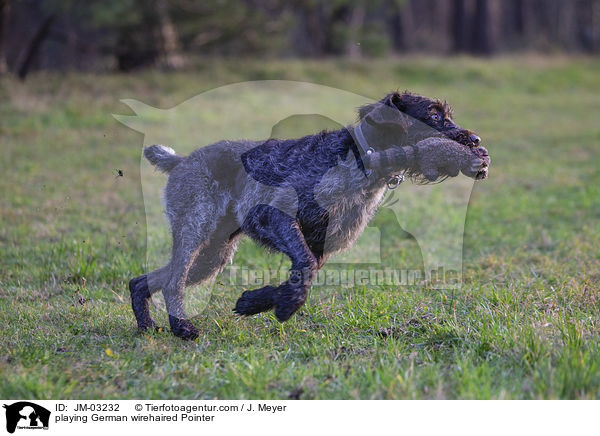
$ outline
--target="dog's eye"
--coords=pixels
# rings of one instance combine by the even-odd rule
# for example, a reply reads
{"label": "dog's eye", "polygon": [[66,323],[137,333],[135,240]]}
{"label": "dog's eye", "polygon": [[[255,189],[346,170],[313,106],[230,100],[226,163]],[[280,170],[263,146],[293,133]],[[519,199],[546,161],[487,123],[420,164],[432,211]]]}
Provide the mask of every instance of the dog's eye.
{"label": "dog's eye", "polygon": [[431,118],[432,120],[437,122],[440,121],[441,117],[438,113],[433,113],[431,116]]}

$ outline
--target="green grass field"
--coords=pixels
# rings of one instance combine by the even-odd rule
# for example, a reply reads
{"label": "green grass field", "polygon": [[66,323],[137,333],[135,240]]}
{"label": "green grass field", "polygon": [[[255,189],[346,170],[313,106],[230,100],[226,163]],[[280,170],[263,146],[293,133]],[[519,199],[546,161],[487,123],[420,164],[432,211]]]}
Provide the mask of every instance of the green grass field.
{"label": "green grass field", "polygon": [[[592,59],[546,58],[468,59],[403,58],[388,60],[267,61],[261,62],[203,61],[196,71],[170,74],[149,71],[131,75],[37,74],[24,83],[0,78],[0,189],[0,397],[34,399],[64,398],[243,399],[374,399],[459,398],[463,399],[600,398],[600,380],[600,61]],[[228,83],[260,79],[287,79],[325,84],[375,98],[397,87],[447,99],[455,107],[457,123],[475,129],[492,155],[491,179],[475,185],[467,215],[464,245],[464,284],[459,291],[439,291],[420,286],[402,288],[363,286],[342,290],[315,289],[303,311],[281,326],[270,313],[246,319],[238,319],[230,312],[242,289],[221,286],[206,311],[193,320],[202,332],[197,342],[183,342],[167,332],[137,334],[126,288],[128,279],[144,272],[146,233],[139,164],[143,136],[117,122],[110,114],[131,112],[118,100],[131,97],[167,109],[203,91]],[[236,259],[253,264],[278,264],[282,259],[244,242]],[[400,237],[390,243],[411,254],[418,248]],[[156,308],[156,319],[167,326],[166,315]],[[443,207],[432,204],[433,212],[443,214]]]}

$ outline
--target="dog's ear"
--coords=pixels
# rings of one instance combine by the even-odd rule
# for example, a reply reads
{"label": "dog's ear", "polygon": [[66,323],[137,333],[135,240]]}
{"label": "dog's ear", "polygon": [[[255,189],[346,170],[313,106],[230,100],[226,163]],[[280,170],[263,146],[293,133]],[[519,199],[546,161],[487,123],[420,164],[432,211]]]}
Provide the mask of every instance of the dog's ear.
{"label": "dog's ear", "polygon": [[402,95],[398,92],[392,92],[379,101],[374,103],[364,105],[358,108],[359,116],[359,120],[365,119],[366,115],[382,105],[383,105],[403,111],[405,110],[405,104],[402,100]]}
{"label": "dog's ear", "polygon": [[400,93],[391,93],[380,101],[375,103],[365,105],[359,108],[359,121],[364,121],[371,125],[377,126],[380,125],[394,125],[403,128],[406,132],[411,124],[410,117],[403,113],[400,108],[403,105]]}
{"label": "dog's ear", "polygon": [[406,109],[406,103],[403,99],[403,95],[398,92],[395,92],[388,94],[385,99],[386,99],[386,103],[388,106],[397,108],[400,111],[404,112]]}
{"label": "dog's ear", "polygon": [[362,106],[358,108],[358,120],[359,122],[363,120],[368,114],[374,110],[379,103],[370,103],[372,104],[367,104]]}

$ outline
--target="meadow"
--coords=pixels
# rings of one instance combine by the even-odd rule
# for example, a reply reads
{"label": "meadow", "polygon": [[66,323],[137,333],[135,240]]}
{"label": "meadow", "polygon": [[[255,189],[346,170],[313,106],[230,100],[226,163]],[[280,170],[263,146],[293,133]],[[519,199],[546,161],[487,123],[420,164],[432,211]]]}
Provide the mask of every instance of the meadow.
{"label": "meadow", "polygon": [[[600,59],[523,57],[489,59],[408,57],[382,60],[262,61],[203,60],[192,72],[141,71],[135,74],[37,73],[24,82],[0,77],[0,338],[0,397],[32,399],[114,399],[118,398],[203,399],[598,399],[600,390]],[[243,288],[220,285],[205,311],[193,319],[202,334],[196,342],[182,342],[167,331],[137,333],[126,286],[129,279],[145,272],[146,224],[140,177],[141,134],[122,125],[110,115],[132,113],[119,99],[136,98],[159,108],[170,108],[201,92],[229,83],[267,79],[284,79],[324,84],[375,98],[398,88],[447,99],[455,107],[457,123],[476,130],[493,157],[489,180],[474,185],[465,223],[463,286],[458,290],[438,290],[427,287],[357,286],[346,290],[314,288],[305,307],[286,324],[279,324],[270,312],[241,320],[230,311]],[[282,260],[246,240],[235,258],[252,265],[277,264]],[[386,242],[410,264],[419,247],[401,232]],[[165,313],[157,305],[154,316],[163,325],[168,325]],[[431,204],[434,213],[446,213],[441,205]]]}

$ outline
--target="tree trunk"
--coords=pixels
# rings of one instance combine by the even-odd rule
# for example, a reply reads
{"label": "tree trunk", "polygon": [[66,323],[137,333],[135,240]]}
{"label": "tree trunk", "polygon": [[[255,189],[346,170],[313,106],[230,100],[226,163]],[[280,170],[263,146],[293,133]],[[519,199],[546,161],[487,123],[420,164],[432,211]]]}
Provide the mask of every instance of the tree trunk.
{"label": "tree trunk", "polygon": [[464,52],[467,48],[467,24],[465,2],[464,0],[453,0],[452,4],[451,25],[453,41],[453,51],[458,52]]}
{"label": "tree trunk", "polygon": [[7,31],[8,19],[10,4],[9,0],[0,0],[0,75],[6,74],[8,70],[6,59],[5,44],[6,33]]}
{"label": "tree trunk", "polygon": [[178,37],[176,29],[170,18],[168,10],[168,0],[156,0],[156,10],[160,27],[161,41],[161,59],[164,65],[170,69],[179,69],[185,66],[185,59],[180,50]]}
{"label": "tree trunk", "polygon": [[356,57],[361,54],[360,43],[360,37],[362,28],[364,24],[365,14],[365,6],[361,3],[359,3],[352,8],[349,25],[349,35],[346,45],[346,53],[352,57]]}
{"label": "tree trunk", "polygon": [[473,52],[482,55],[489,55],[493,52],[490,35],[490,17],[488,0],[476,0],[472,26],[473,30]]}
{"label": "tree trunk", "polygon": [[403,3],[402,8],[400,12],[400,23],[402,35],[402,47],[405,52],[411,51],[414,47],[414,41],[415,39],[414,34],[415,28],[413,16],[413,11],[412,6],[410,0]]}
{"label": "tree trunk", "polygon": [[513,0],[514,24],[514,28],[516,32],[519,36],[524,36],[526,32],[526,20],[524,8],[523,0]]}
{"label": "tree trunk", "polygon": [[593,53],[597,53],[600,48],[600,8],[597,0],[580,0],[578,4],[576,15],[577,17],[578,38],[580,47],[585,51]]}
{"label": "tree trunk", "polygon": [[402,17],[400,9],[392,2],[394,8],[388,23],[389,29],[391,36],[392,43],[395,51],[400,52],[405,49],[405,44],[403,34],[404,29],[402,23]]}
{"label": "tree trunk", "polygon": [[28,45],[20,67],[18,71],[18,76],[21,80],[25,79],[29,71],[32,62],[41,47],[41,46],[48,35],[50,28],[55,18],[55,14],[51,14],[44,20]]}

